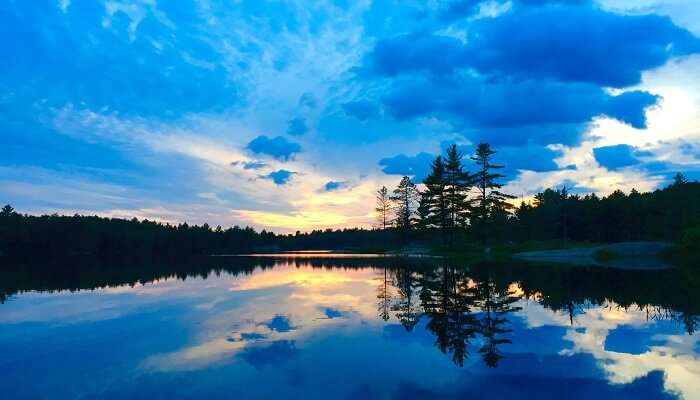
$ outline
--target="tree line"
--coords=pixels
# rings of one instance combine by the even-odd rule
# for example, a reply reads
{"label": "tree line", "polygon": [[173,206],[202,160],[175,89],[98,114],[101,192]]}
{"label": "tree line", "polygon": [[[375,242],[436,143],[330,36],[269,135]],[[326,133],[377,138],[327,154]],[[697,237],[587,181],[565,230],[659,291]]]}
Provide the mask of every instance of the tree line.
{"label": "tree line", "polygon": [[382,187],[377,193],[377,226],[373,229],[354,228],[318,230],[283,234],[237,226],[226,228],[208,225],[170,224],[147,220],[107,218],[92,216],[29,215],[19,213],[7,204],[0,212],[0,256],[104,254],[109,255],[183,255],[228,254],[267,251],[325,249],[385,250],[416,242],[428,246],[445,245],[459,249],[476,244],[486,245],[535,241],[566,240],[601,243],[646,240],[679,241],[690,249],[700,247],[700,183],[687,181],[680,173],[666,188],[644,193],[633,190],[628,194],[618,190],[607,196],[572,194],[566,187],[547,189],[534,196],[533,200],[514,206],[514,197],[502,191],[504,175],[498,172],[504,167],[491,161],[495,152],[488,144],[480,144],[469,158],[474,164],[468,169],[463,155],[455,145],[448,147],[445,156],[439,156],[432,162],[430,174],[418,185],[405,175],[394,190]]}
{"label": "tree line", "polygon": [[473,163],[473,172],[466,169],[463,155],[454,144],[448,147],[445,156],[437,156],[432,163],[430,174],[418,185],[405,175],[393,191],[383,187],[377,191],[375,211],[379,230],[395,231],[403,243],[411,241],[438,243],[452,247],[457,243],[479,243],[483,245],[495,243],[555,240],[569,240],[598,243],[649,240],[681,241],[688,246],[697,246],[700,241],[700,182],[690,182],[681,174],[676,175],[672,184],[663,189],[645,193],[633,190],[627,195],[619,189],[607,196],[572,194],[566,187],[546,189],[534,196],[533,200],[515,205],[515,196],[502,191],[504,175],[498,172],[505,166],[493,162],[494,151],[488,143],[481,143],[469,158]]}
{"label": "tree line", "polygon": [[384,233],[380,231],[356,228],[316,230],[289,234],[277,234],[265,230],[257,231],[251,227],[213,227],[209,225],[171,224],[148,220],[109,218],[79,215],[65,216],[56,214],[37,216],[19,213],[9,204],[0,210],[0,256],[17,257],[44,257],[82,255],[128,256],[157,256],[170,257],[281,251],[296,250],[360,248],[374,246],[381,241]]}

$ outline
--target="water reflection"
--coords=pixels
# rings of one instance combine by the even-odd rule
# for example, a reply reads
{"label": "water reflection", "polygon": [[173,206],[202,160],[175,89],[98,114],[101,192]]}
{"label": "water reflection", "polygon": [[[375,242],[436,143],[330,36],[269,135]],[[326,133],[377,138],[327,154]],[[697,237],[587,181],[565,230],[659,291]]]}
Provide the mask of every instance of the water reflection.
{"label": "water reflection", "polygon": [[[88,259],[44,268],[45,274],[37,274],[37,265],[2,269],[0,283],[0,364],[8,372],[0,377],[0,389],[16,398],[139,397],[157,394],[170,397],[315,398],[379,397],[384,398],[502,398],[527,392],[538,398],[697,398],[700,388],[699,286],[681,271],[634,271],[493,264],[467,265],[447,260],[402,260],[370,257],[356,258],[287,257],[281,258],[218,258],[180,264],[92,263]],[[92,385],[78,384],[80,376],[90,376]],[[58,358],[67,364],[63,369],[51,368]],[[185,381],[191,384],[183,393],[174,388]],[[44,385],[31,384],[39,373]]]}

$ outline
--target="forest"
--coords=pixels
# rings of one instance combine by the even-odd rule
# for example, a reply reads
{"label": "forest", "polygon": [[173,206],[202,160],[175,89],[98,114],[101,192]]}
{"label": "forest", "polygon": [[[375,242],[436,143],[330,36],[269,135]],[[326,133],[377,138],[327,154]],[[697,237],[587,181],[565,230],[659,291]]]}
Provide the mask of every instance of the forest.
{"label": "forest", "polygon": [[383,187],[377,191],[376,226],[371,229],[357,228],[316,230],[304,233],[280,234],[248,227],[213,227],[209,225],[167,224],[147,220],[106,218],[95,216],[28,215],[19,213],[9,204],[0,210],[0,254],[6,256],[51,255],[154,255],[167,256],[245,253],[267,251],[323,249],[387,250],[410,246],[439,247],[454,249],[542,241],[562,241],[597,243],[651,240],[676,242],[687,248],[696,248],[700,242],[700,182],[690,182],[679,173],[668,187],[644,193],[633,190],[628,194],[618,190],[607,196],[573,194],[565,187],[547,189],[535,195],[532,201],[516,203],[513,196],[503,191],[501,166],[491,162],[495,151],[487,144],[479,144],[474,155],[465,157],[454,144],[448,148],[445,156],[439,156],[432,162],[430,174],[419,184],[404,176],[393,190]]}

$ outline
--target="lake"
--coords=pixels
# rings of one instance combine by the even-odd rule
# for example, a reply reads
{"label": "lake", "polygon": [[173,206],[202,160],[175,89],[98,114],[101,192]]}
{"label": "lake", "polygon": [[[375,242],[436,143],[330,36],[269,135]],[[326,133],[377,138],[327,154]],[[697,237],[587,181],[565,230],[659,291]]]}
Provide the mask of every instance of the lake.
{"label": "lake", "polygon": [[675,270],[641,271],[585,267],[570,268],[512,262],[470,264],[448,259],[378,257],[371,255],[296,254],[253,257],[214,257],[177,263],[79,260],[48,265],[18,265],[0,267],[0,392],[3,399],[147,398],[152,399],[371,399],[431,399],[454,398],[491,399],[653,399],[700,399],[700,283]]}

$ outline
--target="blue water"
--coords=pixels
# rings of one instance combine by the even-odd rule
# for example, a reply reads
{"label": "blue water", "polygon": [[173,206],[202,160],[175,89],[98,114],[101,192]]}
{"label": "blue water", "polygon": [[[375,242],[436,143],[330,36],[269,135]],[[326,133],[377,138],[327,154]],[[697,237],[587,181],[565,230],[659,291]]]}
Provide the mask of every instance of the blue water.
{"label": "blue water", "polygon": [[[102,283],[85,283],[81,274],[33,280],[16,278],[15,288],[5,282],[6,297],[0,311],[0,399],[118,399],[127,398],[172,399],[430,399],[453,398],[492,399],[647,399],[700,398],[700,334],[696,333],[698,305],[682,293],[689,288],[669,272],[648,272],[593,270],[559,270],[510,265],[470,266],[439,261],[415,263],[364,258],[355,263],[329,258],[323,259],[228,259],[224,268],[197,267],[191,275],[183,269],[132,281],[114,274]],[[680,288],[660,288],[658,294],[642,287],[677,281]]]}

